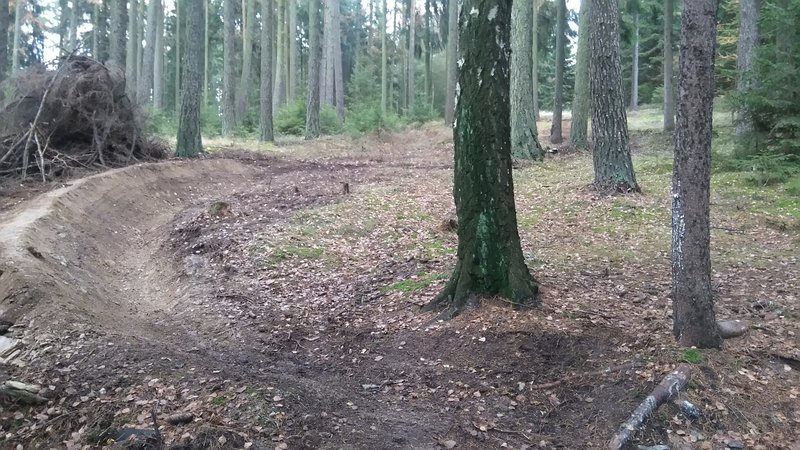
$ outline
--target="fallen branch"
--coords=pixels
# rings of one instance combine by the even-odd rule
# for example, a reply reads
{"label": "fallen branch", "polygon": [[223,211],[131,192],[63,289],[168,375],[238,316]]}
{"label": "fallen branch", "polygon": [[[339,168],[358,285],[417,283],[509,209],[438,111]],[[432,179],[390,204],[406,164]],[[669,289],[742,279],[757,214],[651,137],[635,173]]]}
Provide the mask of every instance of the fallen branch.
{"label": "fallen branch", "polygon": [[47,403],[47,399],[38,395],[40,387],[36,385],[27,384],[10,380],[8,380],[0,385],[0,403],[5,404],[38,405]]}
{"label": "fallen branch", "polygon": [[611,373],[622,372],[643,366],[642,363],[634,361],[600,370],[571,375],[552,382],[533,385],[530,386],[530,389],[537,390],[554,388],[569,381],[586,377],[592,377],[606,375]]}
{"label": "fallen branch", "polygon": [[671,372],[659,383],[642,403],[638,406],[627,420],[621,425],[617,433],[609,443],[608,448],[612,450],[619,450],[625,447],[629,442],[634,432],[640,428],[645,420],[649,417],[664,403],[675,397],[686,385],[691,374],[692,369],[691,365],[683,363],[679,365],[675,370]]}

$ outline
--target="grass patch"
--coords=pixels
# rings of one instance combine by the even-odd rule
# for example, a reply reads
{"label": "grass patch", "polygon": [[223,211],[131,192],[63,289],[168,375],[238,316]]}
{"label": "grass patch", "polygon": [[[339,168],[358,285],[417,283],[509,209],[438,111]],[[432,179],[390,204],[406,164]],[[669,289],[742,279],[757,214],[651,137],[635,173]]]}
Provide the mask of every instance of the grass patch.
{"label": "grass patch", "polygon": [[446,279],[449,275],[446,273],[434,273],[428,274],[422,273],[418,273],[415,278],[402,280],[380,289],[381,293],[399,292],[410,293],[421,290],[428,287],[435,281]]}
{"label": "grass patch", "polygon": [[696,349],[689,349],[684,351],[682,355],[682,361],[693,364],[699,364],[703,362],[703,357],[700,351]]}

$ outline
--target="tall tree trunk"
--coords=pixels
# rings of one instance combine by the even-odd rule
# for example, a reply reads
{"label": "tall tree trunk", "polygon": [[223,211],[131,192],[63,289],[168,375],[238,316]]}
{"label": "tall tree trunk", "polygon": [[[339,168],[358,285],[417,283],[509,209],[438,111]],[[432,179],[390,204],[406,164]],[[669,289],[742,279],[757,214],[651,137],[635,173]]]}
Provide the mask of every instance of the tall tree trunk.
{"label": "tall tree trunk", "polygon": [[110,37],[109,44],[109,61],[124,71],[126,68],[126,31],[127,25],[126,0],[109,0],[112,2],[110,18],[110,26],[109,33]]}
{"label": "tall tree trunk", "polygon": [[[758,23],[759,15],[760,0],[740,0],[739,35],[737,45],[737,90],[740,95],[745,93],[752,88],[756,79],[752,77],[751,70],[754,64],[759,37]],[[738,111],[735,132],[736,136],[742,138],[751,134],[754,129],[752,114],[744,107],[740,107]]]}
{"label": "tall tree trunk", "polygon": [[566,5],[565,0],[556,0],[557,8],[556,40],[555,59],[555,75],[554,102],[550,138],[551,144],[559,144],[563,142],[562,127],[563,94],[564,76],[565,56],[566,34]]}
{"label": "tall tree trunk", "polygon": [[639,36],[640,32],[639,13],[637,10],[634,14],[634,40],[632,60],[631,87],[631,92],[630,109],[634,111],[638,110],[639,100],[638,102],[639,79],[639,60],[640,40]]}
{"label": "tall tree trunk", "polygon": [[338,7],[338,0],[326,0],[324,3],[324,29],[323,33],[324,45],[324,52],[321,82],[321,100],[324,105],[334,106],[335,102],[334,80],[335,78],[335,67],[334,63],[335,57],[335,42],[339,42],[334,30],[334,9]]}
{"label": "tall tree trunk", "polygon": [[[9,33],[8,33],[10,18],[10,14],[9,3],[4,1],[2,7],[0,7],[0,30],[3,30],[0,33],[0,82],[4,81],[7,77],[8,65],[8,39]],[[3,93],[0,89],[0,101],[3,97]]]}
{"label": "tall tree trunk", "polygon": [[407,73],[406,78],[407,84],[406,91],[407,97],[406,101],[407,107],[410,111],[412,109],[415,102],[415,69],[416,65],[415,60],[415,48],[416,10],[414,0],[408,0],[408,24],[409,28],[408,33],[408,40]]}
{"label": "tall tree trunk", "polygon": [[538,25],[539,19],[539,10],[542,0],[532,0],[531,5],[533,11],[531,27],[532,41],[532,62],[531,67],[532,75],[531,82],[532,80],[533,103],[534,116],[537,121],[540,119],[540,111],[538,89],[538,78],[539,74],[538,67],[539,54],[538,49],[538,37],[539,29]]}
{"label": "tall tree trunk", "polygon": [[476,300],[476,295],[500,295],[510,299],[515,306],[537,303],[538,287],[525,264],[517,228],[510,149],[509,71],[511,2],[503,0],[465,0],[461,14],[459,59],[462,63],[459,73],[460,96],[457,105],[457,119],[454,131],[455,153],[454,195],[458,221],[458,257],[454,273],[443,291],[429,304],[427,308],[446,308],[443,317],[451,317]]}
{"label": "tall tree trunk", "polygon": [[92,57],[98,60],[101,60],[99,48],[100,43],[101,23],[100,16],[101,4],[94,4],[92,8],[92,23],[91,46],[92,44],[91,53]]}
{"label": "tall tree trunk", "polygon": [[289,63],[288,68],[288,98],[291,103],[297,100],[297,90],[299,78],[299,57],[297,33],[297,0],[289,0],[288,17],[288,41],[289,45],[288,54]]}
{"label": "tall tree trunk", "polygon": [[673,82],[674,78],[673,71],[673,40],[672,36],[674,5],[672,0],[664,0],[664,34],[663,39],[664,43],[663,56],[664,96],[663,103],[664,107],[663,116],[664,131],[668,132],[674,130],[675,126],[674,97],[674,93]]}
{"label": "tall tree trunk", "polygon": [[175,38],[175,58],[174,87],[175,113],[179,112],[181,86],[181,80],[182,54],[181,50],[182,34],[181,21],[183,17],[181,5],[182,0],[175,0],[175,4],[176,10],[175,9],[176,30],[174,38]]}
{"label": "tall tree trunk", "polygon": [[286,66],[285,62],[286,34],[286,0],[277,0],[277,17],[276,24],[278,39],[276,53],[274,93],[273,96],[273,113],[278,112],[276,111],[286,103]]}
{"label": "tall tree trunk", "polygon": [[523,1],[514,1],[512,5],[511,30],[511,47],[512,51],[510,83],[511,95],[511,153],[515,158],[526,159],[539,159],[543,158],[543,152],[538,140],[538,131],[533,109],[533,98],[531,77],[532,37],[529,28],[531,21],[532,10],[529,4]]}
{"label": "tall tree trunk", "polygon": [[274,9],[272,0],[261,0],[262,5],[261,16],[261,47],[260,88],[260,140],[263,142],[270,142],[274,141],[274,136],[272,106],[272,67],[273,63],[272,58],[272,51],[274,31]]}
{"label": "tall tree trunk", "polygon": [[143,57],[142,76],[140,81],[139,90],[140,100],[144,103],[150,102],[154,83],[155,75],[156,50],[155,45],[157,39],[158,27],[157,17],[161,0],[149,0],[147,7],[146,40]]}
{"label": "tall tree trunk", "polygon": [[343,123],[345,119],[344,94],[343,67],[342,60],[341,37],[341,6],[339,0],[330,0],[333,5],[332,41],[333,47],[334,97],[337,114],[340,123]]}
{"label": "tall tree trunk", "polygon": [[59,56],[62,57],[66,54],[68,45],[69,35],[69,4],[68,0],[58,0],[59,7],[58,10],[58,24],[57,28],[59,39],[58,43],[59,49]]}
{"label": "tall tree trunk", "polygon": [[[146,7],[145,0],[140,0],[137,15],[137,64],[136,68],[137,72],[137,94],[138,94],[143,72],[143,58],[144,50],[142,46],[142,40],[145,39],[145,33]],[[145,101],[140,100],[141,103],[145,103]]]}
{"label": "tall tree trunk", "polygon": [[308,67],[307,88],[307,103],[306,122],[305,139],[309,140],[319,137],[320,133],[319,113],[320,109],[320,59],[321,53],[320,28],[320,0],[309,0],[309,48]]}
{"label": "tall tree trunk", "polygon": [[425,94],[429,101],[433,102],[433,80],[431,60],[433,48],[432,48],[431,17],[430,19],[431,11],[431,0],[425,0],[425,78]]}
{"label": "tall tree trunk", "polygon": [[235,58],[235,24],[233,0],[223,0],[223,82],[222,127],[222,135],[227,137],[232,135],[235,127],[235,91],[236,87],[235,74],[236,59]]}
{"label": "tall tree trunk", "polygon": [[256,16],[255,11],[255,0],[248,0],[244,3],[245,9],[242,13],[243,32],[242,69],[241,76],[236,96],[235,124],[240,125],[244,124],[248,114],[249,106],[250,83],[252,70],[253,40],[255,29],[254,25]]}
{"label": "tall tree trunk", "polygon": [[13,38],[14,40],[12,47],[12,73],[15,73],[19,71],[21,67],[21,56],[23,43],[22,42],[22,28],[25,12],[26,0],[17,0],[15,6],[15,17]]}
{"label": "tall tree trunk", "polygon": [[570,131],[570,143],[577,148],[586,148],[588,144],[589,89],[589,46],[590,0],[582,0],[579,15],[579,32],[577,50],[575,76],[575,84],[572,107],[572,119]]}
{"label": "tall tree trunk", "polygon": [[387,5],[387,0],[383,0],[382,6],[381,23],[382,24],[381,29],[381,114],[382,120],[386,119],[388,112],[388,55],[387,32],[387,18],[388,14]]}
{"label": "tall tree trunk", "polygon": [[128,23],[128,36],[129,36],[127,53],[126,70],[126,84],[128,88],[128,93],[131,99],[135,102],[137,101],[136,91],[138,86],[137,80],[138,50],[140,46],[140,40],[138,34],[138,0],[129,0]]}
{"label": "tall tree trunk", "polygon": [[204,44],[203,35],[204,9],[201,3],[195,0],[186,3],[186,16],[187,40],[186,59],[184,64],[183,87],[176,150],[176,155],[180,157],[190,157],[196,155],[202,151],[200,103]]}
{"label": "tall tree trunk", "polygon": [[153,83],[153,106],[154,110],[159,111],[163,108],[163,97],[164,77],[165,73],[164,68],[164,6],[161,0],[157,0],[155,49],[155,53]]}
{"label": "tall tree trunk", "polygon": [[[207,108],[209,104],[209,67],[210,61],[209,56],[210,52],[209,45],[210,36],[209,23],[209,10],[210,0],[203,0],[203,5],[205,14],[204,17],[204,64],[203,87],[203,104],[204,108]],[[269,0],[264,0],[265,3],[269,3]],[[271,92],[270,97],[271,99]]]}
{"label": "tall tree trunk", "polygon": [[676,129],[672,194],[672,271],[673,333],[681,345],[705,348],[721,346],[722,340],[715,319],[711,281],[710,240],[710,171],[714,85],[714,70],[717,0],[694,0],[685,2],[681,20],[680,71],[680,96]]}
{"label": "tall tree trunk", "polygon": [[70,17],[69,38],[68,51],[73,52],[77,49],[78,43],[78,32],[80,12],[80,5],[78,0],[72,0],[70,10]]}
{"label": "tall tree trunk", "polygon": [[445,104],[445,124],[451,127],[454,123],[454,116],[457,92],[456,91],[458,72],[458,19],[459,11],[458,0],[449,0],[448,7],[448,37],[446,53],[447,77],[446,81]]}
{"label": "tall tree trunk", "polygon": [[629,144],[627,122],[622,86],[619,37],[619,10],[617,0],[592,0],[590,11],[590,86],[592,126],[594,145],[593,157],[595,178],[594,183],[597,188],[603,190],[627,192],[640,192],[633,169]]}

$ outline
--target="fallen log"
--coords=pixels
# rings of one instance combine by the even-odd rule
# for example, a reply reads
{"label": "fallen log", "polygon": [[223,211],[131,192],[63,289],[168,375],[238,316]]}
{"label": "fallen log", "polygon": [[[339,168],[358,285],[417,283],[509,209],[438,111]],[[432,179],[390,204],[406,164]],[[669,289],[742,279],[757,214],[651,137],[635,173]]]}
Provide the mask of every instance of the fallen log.
{"label": "fallen log", "polygon": [[42,405],[48,402],[47,399],[38,395],[40,388],[38,385],[32,385],[10,380],[7,380],[0,385],[0,404]]}
{"label": "fallen log", "polygon": [[719,321],[717,324],[720,334],[723,339],[728,339],[741,336],[747,333],[749,329],[749,324],[747,321],[739,320],[731,320],[727,321]]}
{"label": "fallen log", "polygon": [[653,390],[648,396],[634,411],[628,419],[620,427],[617,433],[609,443],[608,448],[612,450],[620,450],[628,444],[632,437],[634,432],[640,428],[646,419],[652,415],[662,404],[672,399],[685,387],[692,372],[692,366],[684,363],[679,365],[676,369],[668,374]]}
{"label": "fallen log", "polygon": [[534,390],[549,389],[556,387],[566,382],[586,377],[593,377],[605,375],[612,373],[621,372],[634,369],[642,366],[641,362],[634,361],[611,367],[601,370],[586,372],[574,375],[568,376],[552,382],[531,385],[530,389]]}

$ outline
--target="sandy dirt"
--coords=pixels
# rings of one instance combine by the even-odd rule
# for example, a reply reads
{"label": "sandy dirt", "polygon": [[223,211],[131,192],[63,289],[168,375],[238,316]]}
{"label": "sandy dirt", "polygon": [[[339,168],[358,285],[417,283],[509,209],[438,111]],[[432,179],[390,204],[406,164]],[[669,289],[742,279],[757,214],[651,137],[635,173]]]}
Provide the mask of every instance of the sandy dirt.
{"label": "sandy dirt", "polygon": [[[310,147],[299,143],[278,146],[279,157],[233,151],[212,158],[139,165],[82,178],[14,206],[0,215],[0,318],[11,324],[0,377],[40,384],[50,402],[45,406],[2,408],[3,448],[78,448],[108,445],[125,429],[149,430],[156,426],[170,448],[368,448],[373,449],[600,448],[675,361],[673,343],[656,343],[600,310],[582,304],[566,313],[557,304],[581,289],[615,288],[614,273],[542,274],[545,308],[533,311],[512,311],[500,300],[487,300],[482,308],[445,323],[418,308],[443,282],[439,276],[428,290],[403,293],[402,282],[424,273],[446,273],[453,263],[452,252],[414,249],[415,235],[437,235],[451,251],[456,238],[451,231],[424,226],[376,236],[377,223],[341,231],[338,222],[351,223],[336,205],[370,200],[376,191],[426,203],[421,207],[437,222],[454,214],[447,187],[452,165],[452,145],[447,130],[432,127],[352,141],[338,138],[323,139]],[[723,413],[713,402],[727,375],[716,371],[732,362],[722,356],[697,370],[694,399],[710,410],[702,424],[689,424],[675,405],[668,405],[639,436],[642,443],[682,442],[690,448],[721,448],[747,433],[747,422],[761,428],[763,417]],[[798,408],[796,368],[772,387],[786,395],[775,407],[787,423],[775,423],[754,442],[769,449],[773,442],[790,442]],[[637,368],[585,378],[579,374],[635,361]],[[192,423],[174,426],[167,418],[180,412],[194,415]],[[325,250],[304,246],[303,234],[326,243]],[[548,389],[534,386],[572,375],[568,381]],[[791,363],[762,355],[766,367]],[[693,445],[689,430],[702,430],[705,436]],[[395,211],[378,196],[377,210]],[[748,389],[756,405],[769,400]],[[315,222],[317,211],[326,211],[326,222]]]}

